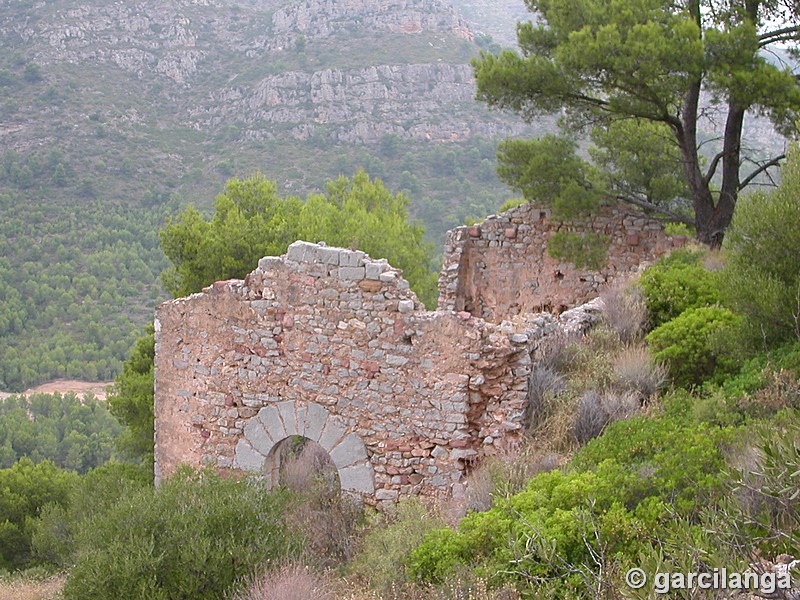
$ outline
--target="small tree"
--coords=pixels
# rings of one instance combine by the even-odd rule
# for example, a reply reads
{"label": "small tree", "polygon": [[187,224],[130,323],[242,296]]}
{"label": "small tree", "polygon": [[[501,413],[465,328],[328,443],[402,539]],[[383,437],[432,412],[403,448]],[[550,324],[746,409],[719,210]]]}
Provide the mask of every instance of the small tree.
{"label": "small tree", "polygon": [[126,428],[117,441],[122,451],[152,463],[153,457],[154,431],[154,360],[155,350],[153,326],[149,326],[143,336],[137,340],[123,367],[122,373],[117,377],[108,400],[111,412]]}
{"label": "small tree", "polygon": [[262,256],[283,254],[290,243],[299,239],[364,250],[376,258],[386,258],[395,266],[403,269],[404,275],[423,302],[430,304],[434,301],[436,277],[429,267],[432,257],[432,245],[424,241],[423,226],[409,220],[407,198],[402,194],[393,195],[377,180],[371,180],[364,171],[358,171],[352,179],[342,177],[328,183],[325,194],[311,194],[305,201],[295,197],[278,197],[276,184],[258,175],[243,180],[231,179],[215,201],[215,215],[207,222],[195,208],[189,207],[163,230],[161,236],[162,248],[173,264],[164,277],[165,287],[175,296],[189,295],[218,280],[243,277],[254,268]]}

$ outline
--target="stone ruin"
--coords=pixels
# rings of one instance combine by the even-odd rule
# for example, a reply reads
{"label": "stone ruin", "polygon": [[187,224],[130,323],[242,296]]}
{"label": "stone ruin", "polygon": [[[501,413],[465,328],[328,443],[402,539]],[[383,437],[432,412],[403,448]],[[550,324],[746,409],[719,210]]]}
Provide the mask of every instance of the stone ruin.
{"label": "stone ruin", "polygon": [[546,256],[547,236],[568,225],[552,220],[548,210],[525,205],[471,227],[460,227],[448,233],[437,311],[426,311],[397,269],[362,252],[297,241],[283,257],[265,257],[244,280],[221,281],[189,297],[165,302],[156,310],[155,443],[155,480],[172,474],[180,464],[259,473],[270,483],[277,483],[283,442],[298,435],[318,443],[327,451],[337,469],[341,488],[373,505],[396,501],[400,496],[417,495],[442,498],[462,492],[466,471],[484,456],[518,444],[525,430],[529,373],[542,339],[567,330],[581,329],[597,317],[598,302],[561,312],[596,297],[602,286],[649,263],[685,240],[666,236],[658,221],[610,207],[584,225],[583,230],[606,233],[613,239],[606,265],[598,272],[581,271]]}

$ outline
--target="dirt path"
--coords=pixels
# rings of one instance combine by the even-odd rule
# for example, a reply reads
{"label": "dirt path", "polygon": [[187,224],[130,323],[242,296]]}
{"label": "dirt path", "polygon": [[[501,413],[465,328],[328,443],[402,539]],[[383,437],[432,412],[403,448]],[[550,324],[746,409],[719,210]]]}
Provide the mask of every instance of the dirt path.
{"label": "dirt path", "polygon": [[[82,396],[87,392],[91,391],[98,399],[105,400],[107,395],[106,388],[114,382],[92,382],[73,380],[57,380],[52,382],[46,383],[24,391],[22,394],[27,395],[38,393],[43,393],[48,394],[59,393],[63,395],[70,392],[74,392],[77,396]],[[0,392],[0,400],[13,394],[4,392]]]}

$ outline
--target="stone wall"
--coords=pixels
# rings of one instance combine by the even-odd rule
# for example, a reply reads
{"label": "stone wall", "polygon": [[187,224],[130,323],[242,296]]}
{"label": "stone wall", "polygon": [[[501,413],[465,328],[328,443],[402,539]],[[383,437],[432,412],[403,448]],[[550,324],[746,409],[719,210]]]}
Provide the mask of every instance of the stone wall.
{"label": "stone wall", "polygon": [[[597,297],[603,286],[622,276],[627,276],[687,241],[683,236],[667,237],[660,222],[621,207],[603,207],[599,213],[580,225],[569,224],[552,219],[549,209],[526,204],[500,215],[488,217],[483,223],[470,227],[459,227],[448,232],[445,246],[443,270],[439,282],[439,309],[446,311],[465,311],[494,323],[515,315],[542,311],[558,313]],[[607,235],[611,242],[605,265],[598,271],[581,270],[552,258],[547,254],[547,241],[557,231],[591,232]]]}
{"label": "stone wall", "polygon": [[398,270],[361,252],[296,241],[284,257],[265,257],[245,279],[218,282],[196,295],[163,303],[156,311],[155,455],[157,480],[172,473],[181,464],[260,473],[269,483],[277,482],[282,441],[299,435],[318,443],[327,451],[337,468],[342,489],[378,505],[405,495],[444,497],[462,492],[465,473],[484,456],[518,444],[526,424],[528,380],[540,341],[547,336],[584,330],[599,318],[602,306],[598,299],[572,310],[562,310],[596,296],[601,286],[648,263],[686,240],[666,236],[658,222],[608,207],[586,225],[586,230],[608,234],[612,240],[607,264],[598,272],[581,271],[547,257],[545,244],[554,231],[569,229],[567,225],[551,220],[549,211],[527,205],[488,219],[478,226],[457,228],[448,235],[438,311],[426,312]]}
{"label": "stone wall", "polygon": [[181,463],[275,474],[275,446],[288,436],[301,435],[322,444],[338,467],[342,488],[374,504],[406,495],[446,496],[457,490],[471,461],[519,439],[523,424],[531,356],[539,338],[559,328],[556,320],[548,314],[515,323],[491,324],[462,312],[426,312],[398,271],[383,261],[374,261],[361,252],[296,242],[284,257],[265,257],[246,279],[218,282],[201,293],[161,304],[156,313],[156,479],[169,475]]}

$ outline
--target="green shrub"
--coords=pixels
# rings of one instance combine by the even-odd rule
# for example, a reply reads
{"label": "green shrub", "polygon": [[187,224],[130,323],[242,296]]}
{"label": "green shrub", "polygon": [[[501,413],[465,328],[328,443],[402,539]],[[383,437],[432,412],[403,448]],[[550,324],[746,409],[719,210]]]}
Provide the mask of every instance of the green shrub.
{"label": "green shrub", "polygon": [[37,516],[44,506],[50,503],[63,504],[67,502],[71,490],[78,483],[79,475],[62,470],[48,460],[35,465],[29,458],[22,458],[10,468],[0,470],[0,569],[16,569],[32,566],[34,562],[31,553],[31,532],[30,521]]}
{"label": "green shrub", "polygon": [[599,552],[601,543],[605,554],[621,564],[633,564],[650,539],[651,533],[677,514],[692,517],[721,490],[721,471],[724,466],[722,448],[730,442],[733,430],[694,425],[679,418],[640,418],[613,423],[605,432],[578,452],[566,471],[558,470],[541,474],[532,479],[524,491],[506,499],[497,499],[495,507],[485,512],[468,514],[461,522],[457,533],[447,529],[434,530],[411,552],[407,561],[411,574],[424,581],[437,582],[446,580],[461,569],[470,567],[476,575],[486,577],[495,585],[511,582],[522,588],[532,581],[559,581],[553,597],[579,596],[589,583],[574,567],[579,567],[597,577],[602,576],[593,560],[592,552]]}
{"label": "green shrub", "polygon": [[466,541],[465,537],[446,527],[441,527],[428,532],[421,544],[411,552],[406,562],[410,574],[413,579],[428,582],[441,583],[462,563],[469,554],[470,549]]}
{"label": "green shrub", "polygon": [[133,494],[143,489],[152,488],[152,473],[146,466],[114,462],[110,462],[87,473],[72,487],[68,496],[63,502],[53,502],[46,505],[41,509],[39,517],[28,522],[34,554],[39,561],[61,568],[67,568],[74,564],[78,548],[76,537],[78,533],[94,516],[110,509],[122,498]]}
{"label": "green shrub", "polygon": [[726,302],[733,309],[746,316],[746,342],[752,351],[773,347],[787,341],[800,339],[800,270],[798,266],[800,262],[800,211],[800,154],[794,149],[781,171],[782,183],[774,192],[749,194],[738,201],[733,220],[725,236],[726,264],[722,272],[721,285]]}
{"label": "green shrub", "polygon": [[719,485],[719,474],[725,465],[721,448],[731,440],[733,429],[717,428],[704,423],[694,423],[682,415],[653,418],[639,417],[614,423],[607,428],[603,435],[590,442],[578,452],[571,464],[573,468],[583,470],[595,468],[608,460],[613,460],[628,469],[646,475],[638,482],[635,495],[641,498],[653,497],[668,500],[681,512],[691,513],[704,503]]}
{"label": "green shrub", "polygon": [[119,598],[148,600],[175,599],[220,599],[242,584],[244,578],[268,561],[284,558],[297,549],[282,523],[282,514],[287,504],[287,496],[268,492],[260,483],[249,480],[225,480],[209,472],[194,472],[188,469],[180,472],[154,490],[144,489],[121,498],[114,505],[83,524],[77,536],[77,560],[64,589],[64,599],[115,599]]}
{"label": "green shrub", "polygon": [[389,592],[393,586],[400,585],[409,581],[405,560],[412,549],[416,547],[431,530],[443,527],[443,521],[432,513],[433,512],[415,497],[399,501],[393,514],[381,515],[380,519],[364,538],[362,548],[351,565],[352,572],[367,581],[372,588],[384,592]]}
{"label": "green shrub", "polygon": [[[434,530],[410,555],[408,561],[412,575],[423,581],[432,582],[443,581],[465,566],[472,568],[476,575],[488,578],[495,586],[510,582],[522,587],[529,578],[563,579],[563,586],[559,591],[580,586],[581,582],[570,575],[570,567],[590,562],[590,551],[585,542],[594,539],[595,530],[613,553],[627,548],[635,554],[635,530],[644,527],[644,522],[624,506],[631,479],[637,477],[613,461],[606,461],[596,471],[574,472],[553,471],[539,475],[531,480],[526,490],[502,501],[489,511],[469,514],[461,521],[458,533],[446,529]],[[652,512],[646,516],[648,521],[654,517]]]}
{"label": "green shrub", "polygon": [[770,351],[762,352],[744,362],[738,373],[731,377],[726,378],[718,384],[707,384],[703,391],[708,394],[720,393],[729,399],[737,399],[755,393],[768,385],[770,378],[770,372],[791,371],[800,374],[800,342],[794,342],[782,346]]}
{"label": "green shrub", "polygon": [[716,304],[721,299],[716,276],[701,265],[699,261],[703,254],[701,250],[678,250],[644,271],[639,282],[644,292],[651,327],[655,328],[677,317],[686,310]]}
{"label": "green shrub", "polygon": [[674,381],[678,385],[688,387],[698,385],[713,378],[735,371],[736,364],[721,351],[718,340],[723,333],[737,327],[741,319],[727,309],[709,306],[689,309],[683,312],[676,318],[661,325],[649,333],[646,338],[656,360],[666,364]]}
{"label": "green shrub", "polygon": [[[649,582],[656,572],[688,572],[726,568],[730,571],[747,571],[754,554],[771,560],[783,553],[795,553],[800,532],[800,500],[797,496],[797,474],[800,470],[800,452],[797,441],[800,437],[800,412],[786,409],[771,420],[748,428],[746,442],[748,446],[743,458],[735,457],[722,480],[724,492],[721,499],[706,506],[697,519],[677,518],[665,523],[642,554],[638,564],[648,575]],[[626,594],[626,598],[652,599],[652,589],[645,592]]]}

